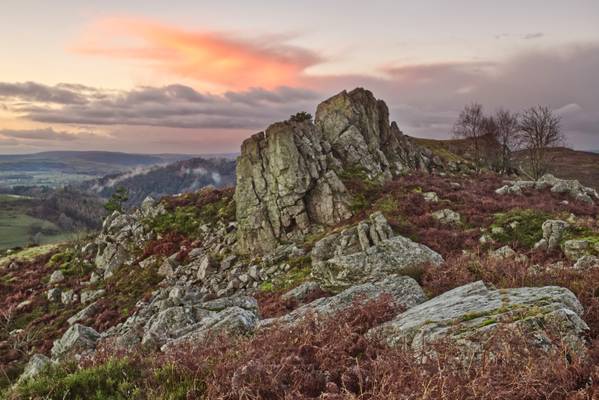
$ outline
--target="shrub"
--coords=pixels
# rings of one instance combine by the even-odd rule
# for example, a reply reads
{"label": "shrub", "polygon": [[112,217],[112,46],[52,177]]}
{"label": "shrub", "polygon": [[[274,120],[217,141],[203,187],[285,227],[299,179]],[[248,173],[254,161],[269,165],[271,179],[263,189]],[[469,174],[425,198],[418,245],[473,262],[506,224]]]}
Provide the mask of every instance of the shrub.
{"label": "shrub", "polygon": [[299,112],[289,117],[291,122],[307,122],[312,121],[312,116],[310,113],[306,112]]}

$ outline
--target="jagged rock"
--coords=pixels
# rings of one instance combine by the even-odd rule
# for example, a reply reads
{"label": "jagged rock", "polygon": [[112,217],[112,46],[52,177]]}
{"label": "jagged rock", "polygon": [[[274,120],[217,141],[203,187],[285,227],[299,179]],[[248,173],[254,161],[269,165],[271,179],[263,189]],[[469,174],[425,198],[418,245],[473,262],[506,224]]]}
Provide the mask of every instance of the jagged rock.
{"label": "jagged rock", "polygon": [[307,316],[314,314],[321,316],[331,315],[344,310],[354,305],[354,301],[365,302],[379,298],[382,294],[389,294],[396,305],[409,308],[426,301],[426,297],[422,289],[414,279],[406,276],[390,276],[380,281],[371,282],[351,287],[334,296],[325,298],[321,298],[302,306],[283,316],[278,318],[267,319],[260,321],[259,327],[264,327],[280,323],[295,323]]}
{"label": "jagged rock", "polygon": [[589,328],[580,317],[583,312],[582,306],[572,292],[565,288],[557,287],[520,288],[497,290],[487,287],[481,280],[452,290],[414,307],[399,315],[393,320],[371,330],[368,335],[381,337],[390,345],[404,345],[417,351],[424,350],[427,345],[442,339],[452,339],[463,347],[464,356],[480,351],[480,346],[499,328],[504,328],[512,332],[523,331],[530,340],[544,349],[549,349],[554,343],[551,339],[553,335],[580,350],[584,348],[584,335]]}
{"label": "jagged rock", "polygon": [[547,220],[542,224],[543,239],[536,243],[534,247],[535,249],[548,250],[552,250],[558,248],[561,241],[566,230],[570,226],[567,222],[560,220]]}
{"label": "jagged rock", "polygon": [[100,338],[100,334],[92,328],[81,325],[77,323],[69,328],[60,339],[54,342],[51,352],[53,359],[63,359],[75,354],[79,355],[95,348],[97,342]]}
{"label": "jagged rock", "polygon": [[330,259],[336,256],[348,255],[363,251],[376,244],[393,236],[392,230],[382,213],[377,212],[370,215],[368,219],[361,222],[355,226],[348,228],[338,233],[331,234],[320,240],[315,244],[311,254],[313,264]]}
{"label": "jagged rock", "polygon": [[128,254],[125,248],[123,248],[119,243],[102,242],[99,247],[98,254],[95,259],[95,263],[97,268],[104,271],[104,278],[107,278],[114,274],[117,268],[121,267],[127,259]]}
{"label": "jagged rock", "polygon": [[159,268],[157,272],[157,274],[163,277],[169,277],[174,275],[174,271],[176,267],[175,262],[174,264],[170,258],[166,258],[162,263]]}
{"label": "jagged rock", "polygon": [[586,255],[581,257],[580,257],[573,266],[575,269],[584,270],[592,268],[599,268],[599,257],[591,255]]}
{"label": "jagged rock", "polygon": [[376,213],[355,226],[338,233],[327,236],[316,243],[312,252],[312,275],[324,289],[339,290],[358,284],[380,279],[391,274],[416,274],[425,265],[439,265],[444,261],[441,256],[426,246],[414,242],[409,239],[399,236],[392,236],[393,232],[382,214]]}
{"label": "jagged rock", "polygon": [[33,378],[40,374],[43,370],[47,368],[52,362],[49,358],[42,354],[34,354],[29,360],[18,380],[18,382],[23,382]]}
{"label": "jagged rock", "polygon": [[443,224],[452,225],[459,225],[461,222],[461,218],[460,214],[450,209],[443,209],[432,213],[431,216],[438,221]]}
{"label": "jagged rock", "polygon": [[85,244],[81,249],[81,255],[85,258],[93,257],[97,252],[97,244],[93,242],[92,242]]}
{"label": "jagged rock", "polygon": [[516,258],[518,254],[511,247],[507,245],[495,250],[490,253],[491,257],[498,259],[503,259]]}
{"label": "jagged rock", "polygon": [[424,192],[422,194],[425,201],[431,203],[438,203],[440,200],[438,194],[434,192]]}
{"label": "jagged rock", "polygon": [[302,302],[311,294],[321,290],[320,285],[315,282],[309,281],[304,283],[290,290],[282,295],[281,298],[284,301],[295,301]]}
{"label": "jagged rock", "polygon": [[258,133],[243,143],[237,166],[237,183],[235,196],[237,212],[239,250],[243,253],[273,251],[281,242],[300,240],[315,227],[334,225],[350,217],[351,196],[337,174],[343,172],[351,174],[358,170],[377,180],[386,180],[409,169],[432,169],[436,163],[430,152],[417,146],[407,137],[402,134],[395,123],[389,124],[388,109],[384,102],[375,99],[371,92],[360,88],[350,92],[344,91],[320,104],[316,113],[315,124],[309,121],[300,122],[288,121],[273,124],[263,133]]}
{"label": "jagged rock", "polygon": [[240,250],[245,253],[256,251],[268,252],[275,249],[281,241],[301,238],[310,228],[311,224],[333,225],[351,216],[349,209],[350,196],[345,187],[331,167],[330,145],[324,141],[318,129],[310,122],[292,122],[288,121],[271,125],[265,132],[257,134],[243,142],[237,166],[237,183],[235,197],[237,207],[238,239]]}
{"label": "jagged rock", "polygon": [[343,91],[318,105],[315,117],[315,122],[344,168],[351,168],[360,167],[371,179],[389,179],[393,175],[401,174],[411,169],[419,169],[428,170],[433,162],[426,156],[427,152],[417,146],[399,130],[395,122],[389,123],[389,111],[384,101],[376,99],[370,91],[360,88],[348,92]]}
{"label": "jagged rock", "polygon": [[48,301],[53,302],[60,302],[61,300],[61,289],[57,288],[55,288],[48,290],[47,295],[47,297]]}
{"label": "jagged rock", "polygon": [[55,270],[50,276],[49,281],[50,286],[64,281],[65,279],[63,272],[59,270]]}
{"label": "jagged rock", "polygon": [[98,303],[92,303],[84,308],[80,311],[68,319],[67,322],[70,326],[78,322],[80,322],[95,315],[98,309],[97,304]]}
{"label": "jagged rock", "polygon": [[593,251],[599,253],[599,244],[593,245],[589,240],[583,239],[571,239],[573,240],[568,240],[563,243],[562,249],[567,258],[571,260],[577,260],[586,255],[592,255]]}

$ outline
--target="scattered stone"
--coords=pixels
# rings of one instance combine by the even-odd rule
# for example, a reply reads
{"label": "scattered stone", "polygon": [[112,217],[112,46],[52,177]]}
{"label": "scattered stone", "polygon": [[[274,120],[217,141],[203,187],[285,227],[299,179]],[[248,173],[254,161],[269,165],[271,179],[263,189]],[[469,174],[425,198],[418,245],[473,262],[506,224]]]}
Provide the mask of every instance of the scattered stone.
{"label": "scattered stone", "polygon": [[461,222],[461,218],[460,214],[450,209],[443,209],[432,213],[431,216],[443,224],[450,225],[459,225]]}
{"label": "scattered stone", "polygon": [[370,335],[380,335],[390,346],[405,345],[417,351],[426,351],[425,347],[441,339],[453,339],[464,348],[464,357],[481,350],[481,345],[500,327],[513,332],[523,331],[534,344],[544,349],[550,349],[555,343],[551,338],[556,337],[578,350],[584,350],[584,336],[589,328],[581,318],[584,309],[573,293],[567,289],[559,287],[518,288],[497,290],[487,287],[481,280],[452,290],[414,307],[399,315],[393,320],[371,330]]}
{"label": "scattered stone", "polygon": [[558,193],[563,193],[567,194],[576,200],[590,204],[599,199],[599,195],[596,190],[582,185],[578,180],[566,180],[557,178],[550,174],[546,174],[536,181],[514,181],[496,190],[496,193],[501,195],[512,194],[522,194],[522,189],[535,189],[540,190],[550,188],[551,192]]}
{"label": "scattered stone", "polygon": [[96,300],[101,297],[105,294],[105,290],[103,289],[99,289],[97,290],[85,290],[80,293],[80,299],[81,303],[88,303]]}
{"label": "scattered stone", "polygon": [[69,289],[64,291],[61,293],[61,300],[62,304],[67,305],[69,305],[75,303],[77,299],[77,297],[73,289]]}
{"label": "scattered stone", "polygon": [[440,200],[438,194],[435,192],[424,192],[422,194],[425,201],[431,203],[438,203]]}

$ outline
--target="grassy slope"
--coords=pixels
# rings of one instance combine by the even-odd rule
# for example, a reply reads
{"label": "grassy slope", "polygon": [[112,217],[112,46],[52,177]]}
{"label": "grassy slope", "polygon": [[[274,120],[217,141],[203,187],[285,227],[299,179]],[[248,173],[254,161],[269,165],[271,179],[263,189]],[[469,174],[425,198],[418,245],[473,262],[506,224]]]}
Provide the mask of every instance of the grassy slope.
{"label": "grassy slope", "polygon": [[51,243],[55,243],[67,240],[73,235],[61,231],[55,224],[49,221],[32,217],[26,214],[27,210],[33,206],[33,201],[27,198],[4,195],[0,195],[0,250],[20,246],[25,246],[29,244],[30,240],[30,228],[33,226],[38,226],[49,232],[54,230],[57,234],[50,234],[42,235],[40,239],[42,244]]}

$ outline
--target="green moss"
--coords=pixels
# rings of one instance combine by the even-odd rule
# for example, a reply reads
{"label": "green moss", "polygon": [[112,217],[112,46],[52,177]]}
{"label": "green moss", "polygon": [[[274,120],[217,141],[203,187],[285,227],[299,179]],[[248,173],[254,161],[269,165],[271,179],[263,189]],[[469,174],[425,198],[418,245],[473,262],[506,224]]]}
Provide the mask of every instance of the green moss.
{"label": "green moss", "polygon": [[286,272],[278,276],[271,281],[267,282],[263,282],[260,286],[260,290],[263,292],[285,291],[297,286],[309,279],[311,272],[311,258],[308,256],[292,257],[287,261],[291,268]]}
{"label": "green moss", "polygon": [[506,213],[495,214],[495,221],[491,227],[503,228],[503,232],[490,233],[494,239],[504,244],[509,244],[516,243],[523,247],[532,248],[536,242],[542,239],[542,225],[547,219],[551,219],[551,215],[547,213],[532,209],[513,209]]}
{"label": "green moss", "polygon": [[92,399],[100,400],[109,399],[121,400],[143,398],[136,382],[141,376],[141,371],[125,358],[118,360],[110,360],[104,364],[95,367],[80,369],[71,364],[50,367],[36,378],[17,385],[13,390],[14,397],[26,399],[32,398],[85,400]]}

